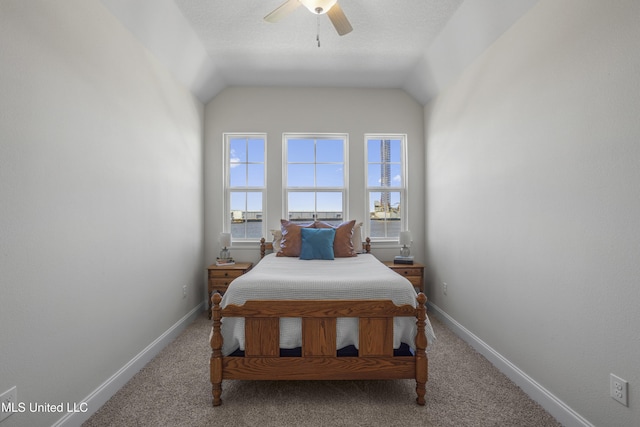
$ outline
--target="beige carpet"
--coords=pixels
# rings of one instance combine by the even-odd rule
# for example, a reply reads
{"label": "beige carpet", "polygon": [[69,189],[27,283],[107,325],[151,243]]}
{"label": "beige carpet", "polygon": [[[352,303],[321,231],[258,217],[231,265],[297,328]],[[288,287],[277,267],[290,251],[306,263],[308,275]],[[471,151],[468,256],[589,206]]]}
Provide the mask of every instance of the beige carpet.
{"label": "beige carpet", "polygon": [[222,407],[211,407],[211,386],[209,380],[209,350],[208,339],[210,322],[204,315],[199,318],[144,368],[82,426],[311,426],[514,426],[560,426],[555,420],[485,359],[430,315],[438,341],[429,352],[429,377],[425,406],[421,407],[415,404],[414,380],[374,381],[227,381],[223,382]]}

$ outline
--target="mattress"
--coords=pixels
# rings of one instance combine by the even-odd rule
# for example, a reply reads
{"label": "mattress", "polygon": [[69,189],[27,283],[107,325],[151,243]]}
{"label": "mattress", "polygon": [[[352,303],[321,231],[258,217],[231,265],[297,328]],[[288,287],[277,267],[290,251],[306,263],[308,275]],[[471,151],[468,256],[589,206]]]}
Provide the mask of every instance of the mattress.
{"label": "mattress", "polygon": [[[412,284],[405,278],[387,267],[370,254],[360,254],[356,257],[338,258],[331,260],[303,260],[293,257],[277,257],[272,253],[262,259],[252,270],[234,280],[229,286],[221,302],[222,309],[230,304],[241,305],[250,300],[282,299],[286,300],[333,299],[389,299],[397,305],[407,304],[416,307],[416,292]],[[244,318],[222,318],[223,355],[227,356],[237,350],[244,350]],[[293,349],[301,346],[301,320],[293,318],[280,319],[280,349]],[[400,348],[403,342],[413,348],[416,334],[416,319],[409,317],[395,317],[394,322],[394,348]],[[358,323],[356,318],[340,318],[337,322],[337,348],[352,346],[358,347]],[[425,330],[428,343],[433,344],[435,337],[431,324],[427,318]]]}

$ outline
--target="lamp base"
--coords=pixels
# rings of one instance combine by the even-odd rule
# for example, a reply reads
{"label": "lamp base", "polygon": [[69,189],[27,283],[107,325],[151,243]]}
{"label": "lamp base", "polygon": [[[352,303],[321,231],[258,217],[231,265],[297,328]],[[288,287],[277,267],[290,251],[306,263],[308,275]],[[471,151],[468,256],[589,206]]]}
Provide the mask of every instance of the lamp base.
{"label": "lamp base", "polygon": [[229,259],[231,258],[230,251],[225,247],[220,251],[219,258],[222,259]]}
{"label": "lamp base", "polygon": [[410,256],[410,251],[409,247],[405,246],[403,246],[400,250],[400,254],[401,256],[406,257]]}

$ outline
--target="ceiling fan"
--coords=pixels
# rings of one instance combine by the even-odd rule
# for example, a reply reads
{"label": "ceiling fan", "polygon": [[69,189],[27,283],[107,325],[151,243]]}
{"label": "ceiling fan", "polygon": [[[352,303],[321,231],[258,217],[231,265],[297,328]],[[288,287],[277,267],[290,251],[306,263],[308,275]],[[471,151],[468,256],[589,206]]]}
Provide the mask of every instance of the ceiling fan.
{"label": "ceiling fan", "polygon": [[287,16],[302,4],[310,11],[317,15],[326,14],[329,18],[336,30],[340,36],[350,33],[353,29],[342,9],[336,0],[287,0],[282,4],[263,18],[268,22],[276,22]]}

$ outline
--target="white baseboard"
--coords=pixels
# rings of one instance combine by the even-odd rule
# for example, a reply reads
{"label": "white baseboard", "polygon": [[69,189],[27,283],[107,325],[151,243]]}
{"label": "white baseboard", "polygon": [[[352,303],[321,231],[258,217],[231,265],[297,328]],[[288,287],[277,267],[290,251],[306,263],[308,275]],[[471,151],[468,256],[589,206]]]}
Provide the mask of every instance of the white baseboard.
{"label": "white baseboard", "polygon": [[69,412],[55,423],[52,427],[78,427],[87,420],[119,390],[156,355],[182,332],[205,308],[203,303],[201,303],[184,316],[166,331],[120,369],[85,398],[82,402],[85,403],[82,407],[88,410],[85,412]]}
{"label": "white baseboard", "polygon": [[559,422],[564,426],[569,427],[595,427],[591,423],[534,380],[512,363],[467,329],[450,316],[440,308],[432,303],[428,303],[429,309],[431,309],[441,321],[445,323],[453,332],[470,345],[523,390],[528,396],[539,404]]}

